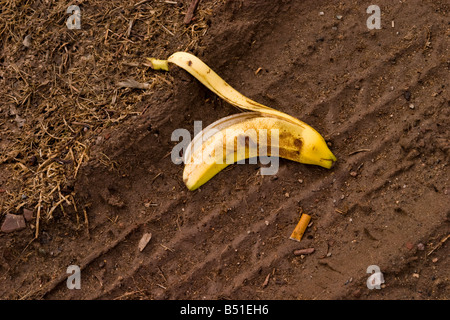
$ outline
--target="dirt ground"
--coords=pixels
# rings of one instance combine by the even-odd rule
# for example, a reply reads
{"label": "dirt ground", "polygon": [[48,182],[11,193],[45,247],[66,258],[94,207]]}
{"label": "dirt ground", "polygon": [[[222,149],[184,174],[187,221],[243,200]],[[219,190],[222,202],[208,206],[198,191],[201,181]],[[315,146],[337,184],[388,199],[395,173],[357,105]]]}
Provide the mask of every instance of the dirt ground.
{"label": "dirt ground", "polygon": [[[0,151],[3,155],[10,153],[21,135],[31,136],[41,118],[46,123],[48,136],[37,136],[33,142],[20,137],[24,147],[45,141],[48,147],[70,137],[84,137],[79,142],[89,150],[85,157],[79,143],[72,146],[75,162],[72,178],[61,185],[60,197],[74,196],[59,203],[51,197],[39,203],[48,191],[27,193],[26,204],[8,207],[4,204],[21,197],[25,179],[37,175],[48,154],[31,161],[18,153],[0,163],[0,219],[7,213],[21,214],[24,206],[32,208],[34,216],[25,229],[11,233],[0,233],[0,299],[369,299],[450,299],[449,241],[450,227],[449,165],[450,87],[450,25],[448,1],[296,1],[292,0],[218,1],[202,0],[190,25],[183,26],[183,18],[190,1],[163,2],[121,1],[78,1],[82,11],[81,30],[68,30],[65,24],[67,3],[42,1],[2,1],[2,8],[25,9],[21,22],[44,16],[47,22],[2,28],[0,59],[1,102]],[[165,74],[142,67],[146,57],[166,58],[178,49],[195,53],[236,89],[257,101],[294,116],[311,125],[324,136],[338,160],[331,170],[281,159],[277,176],[260,176],[257,164],[233,165],[193,193],[184,186],[182,176],[183,166],[171,163],[170,151],[178,143],[170,140],[173,130],[183,127],[193,133],[194,121],[202,120],[205,126],[236,111],[178,67]],[[378,265],[386,280],[380,289],[368,290],[366,269],[372,265]],[[288,239],[303,211],[313,218],[301,242]],[[66,285],[67,269],[71,264],[81,267],[81,290],[69,290]],[[366,8],[373,3],[381,8],[381,29],[368,30]],[[116,82],[129,78],[156,83],[147,89],[117,89]],[[144,233],[152,233],[152,239],[141,253],[137,246]],[[89,114],[88,125],[77,126],[76,114]],[[315,248],[314,254],[296,256],[293,251],[304,248]],[[55,130],[70,119],[74,132]],[[16,179],[19,161],[30,173]],[[27,47],[22,41],[34,29],[33,44]],[[145,22],[160,11],[165,12],[156,23]],[[69,168],[62,160],[50,168]],[[37,225],[39,206],[43,212]],[[11,113],[13,105],[19,118]]]}

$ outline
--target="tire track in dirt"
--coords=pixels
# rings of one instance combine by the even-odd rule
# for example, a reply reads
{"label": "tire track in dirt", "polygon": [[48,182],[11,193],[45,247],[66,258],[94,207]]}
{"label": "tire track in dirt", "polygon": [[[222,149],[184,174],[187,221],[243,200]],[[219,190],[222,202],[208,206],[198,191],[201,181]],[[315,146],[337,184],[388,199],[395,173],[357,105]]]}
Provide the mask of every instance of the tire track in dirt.
{"label": "tire track in dirt", "polygon": [[[185,280],[181,281],[177,280],[177,287],[179,288],[190,281],[203,272],[203,269],[213,266],[212,262],[218,258],[217,254],[211,254],[206,257],[204,262],[191,270]],[[217,215],[209,215],[195,227],[190,230],[179,239],[174,241],[170,246],[177,249],[177,243],[184,241],[196,232],[192,230],[199,229],[204,224],[209,223],[217,217]],[[268,266],[279,260],[271,259],[266,259],[252,268],[241,278],[248,279],[255,275],[261,268]],[[384,177],[380,177],[382,181],[386,181],[407,170],[411,167],[412,163],[407,163],[392,171],[386,173]],[[372,157],[373,155],[386,148],[389,143],[395,143],[398,139],[399,134],[395,136],[391,136],[391,139],[382,143],[377,147],[373,148],[371,153],[364,156],[366,158]],[[236,248],[248,238],[244,233],[236,235],[236,239],[231,246],[231,248]],[[376,185],[371,189],[367,190],[366,193],[361,196],[361,199],[374,193],[385,187],[386,183],[382,182],[380,185]],[[256,227],[252,229],[253,225],[250,227],[252,233],[260,233],[263,223],[260,222]],[[320,183],[319,186],[315,185],[311,186],[310,190],[320,189],[323,184],[329,184],[329,179]],[[342,170],[336,173],[336,177],[341,181],[340,177],[348,173]],[[273,252],[283,252],[282,248],[286,245],[282,245]],[[228,245],[222,248],[221,252],[223,253],[230,246]],[[286,254],[290,254],[290,250],[286,251],[282,258],[285,258]],[[233,286],[239,288],[239,285],[235,282]],[[308,197],[313,197],[312,192],[310,192]],[[353,206],[348,209],[353,211]],[[227,292],[231,292],[233,290],[229,289]],[[306,200],[304,197],[300,201]],[[147,265],[146,268],[152,267]],[[180,298],[175,296],[172,298]],[[402,128],[398,131],[401,132]]]}
{"label": "tire track in dirt", "polygon": [[[298,245],[286,239],[295,222],[298,203],[310,205],[317,198],[326,198],[347,187],[348,168],[360,163],[366,163],[380,155],[400,164],[385,169],[385,164],[377,162],[368,169],[366,164],[364,168],[366,176],[377,176],[376,180],[362,192],[352,196],[348,210],[349,217],[357,218],[363,206],[375,195],[381,194],[390,188],[389,180],[407,175],[416,168],[411,161],[405,163],[395,147],[409,124],[395,127],[385,139],[372,139],[367,146],[371,151],[340,161],[332,175],[313,168],[306,176],[310,181],[300,194],[284,199],[284,205],[277,207],[276,203],[269,201],[270,215],[252,213],[251,216],[269,220],[268,226],[263,219],[256,222],[240,219],[240,215],[250,215],[246,207],[257,208],[259,199],[256,195],[249,201],[244,194],[262,194],[271,181],[255,178],[245,190],[229,191],[218,190],[217,194],[207,194],[204,199],[200,193],[184,196],[162,208],[153,217],[137,220],[135,226],[109,250],[101,252],[84,267],[91,274],[95,274],[96,265],[102,260],[120,260],[112,256],[127,257],[122,260],[130,265],[125,269],[121,269],[120,278],[108,275],[101,288],[84,298],[101,298],[131,297],[133,292],[152,298],[163,299],[201,298],[205,295],[210,298],[234,298],[253,292],[254,296],[282,298],[284,292],[276,293],[277,285],[263,290],[259,287],[267,274],[277,267],[276,276],[298,281],[311,291],[310,296],[326,297],[329,289],[323,284],[310,284],[292,271],[292,249]],[[378,111],[385,113],[401,94],[400,89],[382,95],[376,103],[358,113],[350,114],[342,126],[330,126],[334,143],[342,155],[354,151],[344,140],[343,135],[370,136],[372,128],[390,119],[388,114],[381,115],[372,126],[367,125]],[[314,103],[307,110],[306,114],[326,113],[326,118],[318,120],[319,124],[339,117],[338,109],[326,108],[335,102],[352,100],[351,88],[363,78],[366,84],[363,88],[373,86],[379,76],[392,69],[384,63],[390,58],[386,54],[382,61],[352,77],[323,102]],[[313,211],[327,213],[317,214],[318,229],[311,233],[318,237],[304,240],[319,247],[321,254],[329,231],[340,237],[337,246],[341,248],[350,243],[354,234],[344,234],[350,224],[332,211],[333,205],[328,201],[318,203]],[[335,261],[323,265],[309,259],[304,264],[312,274],[319,274],[326,279],[333,279],[337,273],[337,283],[342,283],[347,275],[356,274],[364,263],[364,253],[357,251],[353,258],[359,262],[347,270],[339,270],[339,265],[347,258],[338,255]],[[211,200],[215,195],[217,199],[236,196],[236,200],[226,202],[226,207],[234,208],[228,212],[223,213],[223,205],[220,201],[209,206],[199,221],[193,221],[198,215],[186,220],[177,232],[173,229],[176,212],[185,207],[183,200],[201,203],[203,199]],[[154,225],[154,246],[142,254],[137,253],[135,249],[141,230],[147,225]],[[427,68],[420,81],[430,77],[444,65],[443,63]],[[333,283],[333,297],[346,297],[347,290]],[[48,298],[64,296],[64,286],[60,285],[48,293]],[[413,52],[416,47],[402,48],[394,54],[396,59]],[[356,95],[358,106],[370,99],[367,91]],[[419,78],[408,82],[400,82],[412,90],[419,89]],[[236,224],[223,231],[213,231],[214,226],[232,222]],[[285,173],[281,173],[284,187],[295,181]],[[244,179],[253,179],[248,170],[233,168],[234,174],[247,172]],[[224,178],[210,184],[211,190],[224,186]],[[437,221],[420,235],[428,236],[434,232]],[[281,88],[283,80],[279,79],[269,84],[270,88]],[[391,257],[385,255],[380,258],[379,264],[389,265]],[[422,209],[432,197],[428,195],[417,204]],[[146,182],[140,181],[130,192],[146,193],[138,189]],[[367,223],[390,218],[367,216]],[[354,283],[362,283],[366,275],[354,276]],[[145,144],[148,138],[144,136],[141,140],[131,143],[132,145]],[[157,245],[161,239],[171,239],[163,247]],[[162,203],[168,198],[161,194],[155,200]],[[405,114],[398,121],[411,119],[411,115]],[[94,278],[88,280],[93,288],[98,279]],[[436,207],[431,214],[437,214],[444,207]],[[408,146],[414,141],[412,137],[403,142]],[[391,256],[400,256],[396,250],[391,249]],[[285,167],[292,169],[295,165],[284,162]],[[132,204],[130,211],[137,211],[138,205]],[[265,246],[264,256],[258,259],[258,255]],[[422,123],[426,126],[435,120],[431,119]],[[126,151],[120,151],[122,157],[127,158]],[[386,250],[388,244],[377,244]],[[250,60],[253,55],[249,53],[245,59]],[[186,211],[192,212],[193,204]],[[382,126],[374,131],[382,132]],[[291,283],[281,280],[282,285]],[[340,138],[333,136],[338,131]],[[144,291],[143,284],[149,285]],[[363,248],[371,248],[370,243]],[[261,292],[255,294],[257,287]],[[387,231],[378,231],[383,235]],[[165,289],[157,285],[162,283]],[[294,298],[292,291],[289,296]],[[381,174],[374,174],[381,170]]]}

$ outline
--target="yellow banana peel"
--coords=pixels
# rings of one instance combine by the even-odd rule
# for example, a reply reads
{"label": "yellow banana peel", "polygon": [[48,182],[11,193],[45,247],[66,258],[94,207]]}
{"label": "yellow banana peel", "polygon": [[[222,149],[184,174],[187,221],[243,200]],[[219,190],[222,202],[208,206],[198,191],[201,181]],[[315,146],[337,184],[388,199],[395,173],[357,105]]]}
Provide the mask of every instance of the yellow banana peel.
{"label": "yellow banana peel", "polygon": [[275,109],[263,105],[246,97],[232,87],[196,56],[186,52],[176,52],[166,60],[149,59],[155,70],[169,70],[168,64],[172,63],[184,69],[217,95],[234,106],[251,111],[237,114],[220,119],[203,130],[191,141],[184,156],[185,167],[183,174],[183,180],[189,190],[194,190],[201,186],[230,164],[259,156],[275,156],[306,164],[318,165],[329,169],[337,159],[329,149],[324,139],[314,128],[292,116]]}

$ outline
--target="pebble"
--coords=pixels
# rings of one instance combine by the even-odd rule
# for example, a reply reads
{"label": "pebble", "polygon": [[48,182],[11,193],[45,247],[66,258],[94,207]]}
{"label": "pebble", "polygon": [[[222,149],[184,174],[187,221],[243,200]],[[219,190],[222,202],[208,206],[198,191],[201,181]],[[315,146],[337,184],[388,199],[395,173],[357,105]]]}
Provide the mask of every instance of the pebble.
{"label": "pebble", "polygon": [[5,220],[4,221],[1,227],[1,231],[7,233],[8,233],[23,229],[26,227],[25,220],[23,216],[23,215],[6,214]]}
{"label": "pebble", "polygon": [[423,243],[419,243],[418,245],[417,243],[417,249],[421,251],[425,250],[425,247]]}
{"label": "pebble", "polygon": [[26,36],[25,37],[23,41],[23,45],[28,48],[31,46],[31,36],[30,34]]}
{"label": "pebble", "polygon": [[298,180],[299,183],[303,183],[303,180],[301,179]]}
{"label": "pebble", "polygon": [[407,89],[404,93],[404,98],[408,101],[410,101],[411,96],[411,92],[408,90]]}
{"label": "pebble", "polygon": [[320,11],[322,12],[319,12],[319,15],[322,16],[324,15],[324,12]]}
{"label": "pebble", "polygon": [[361,291],[360,289],[355,289],[357,290],[353,291],[353,294],[352,292],[353,297],[358,298],[360,297],[362,292]]}
{"label": "pebble", "polygon": [[418,278],[421,276],[417,273],[413,273],[412,277],[413,276],[414,278]]}
{"label": "pebble", "polygon": [[340,20],[344,17],[341,15],[336,15],[336,17],[339,21]]}
{"label": "pebble", "polygon": [[285,193],[285,197],[288,198],[290,197],[290,194],[289,193]]}
{"label": "pebble", "polygon": [[23,215],[26,221],[28,222],[32,220],[33,218],[33,211],[25,208],[23,210]]}
{"label": "pebble", "polygon": [[351,173],[350,171],[350,175],[353,177],[356,177],[357,176],[357,172],[353,171]]}
{"label": "pebble", "polygon": [[414,104],[410,103],[412,104],[409,104],[409,108],[412,109],[416,108],[415,107]]}

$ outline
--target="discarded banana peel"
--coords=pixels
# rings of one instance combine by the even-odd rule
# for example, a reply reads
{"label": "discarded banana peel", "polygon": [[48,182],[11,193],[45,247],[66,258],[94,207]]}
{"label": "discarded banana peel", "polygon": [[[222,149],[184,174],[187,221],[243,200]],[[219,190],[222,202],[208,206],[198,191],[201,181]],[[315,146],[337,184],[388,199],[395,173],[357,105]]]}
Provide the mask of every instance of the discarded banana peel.
{"label": "discarded banana peel", "polygon": [[183,179],[186,185],[190,190],[194,190],[209,180],[228,165],[247,159],[265,156],[279,157],[303,163],[320,165],[329,168],[333,162],[321,160],[330,156],[328,149],[317,148],[317,135],[307,126],[302,127],[284,119],[270,115],[262,114],[258,112],[247,112],[236,114],[220,119],[204,129],[198,134],[187,148],[184,158],[185,168],[183,174]]}
{"label": "discarded banana peel", "polygon": [[[188,147],[184,159],[185,167],[183,175],[183,179],[188,189],[194,190],[205,183],[231,163],[229,159],[237,161],[261,155],[260,151],[266,147],[266,156],[273,155],[302,163],[318,165],[329,169],[337,159],[329,149],[323,137],[312,127],[292,116],[249,99],[233,88],[196,56],[185,52],[176,52],[166,60],[161,60],[153,58],[148,59],[155,70],[169,70],[168,63],[172,63],[187,71],[208,88],[230,104],[253,112],[242,113],[220,119],[206,128],[194,138]],[[261,130],[279,133],[279,139],[268,139],[268,133],[264,142],[260,135]],[[249,141],[239,145],[240,140]],[[275,148],[278,153],[274,154]]]}
{"label": "discarded banana peel", "polygon": [[301,240],[306,229],[311,219],[311,216],[307,214],[302,214],[302,215],[297,225],[293,231],[290,237],[290,239],[298,241],[302,241]]}

